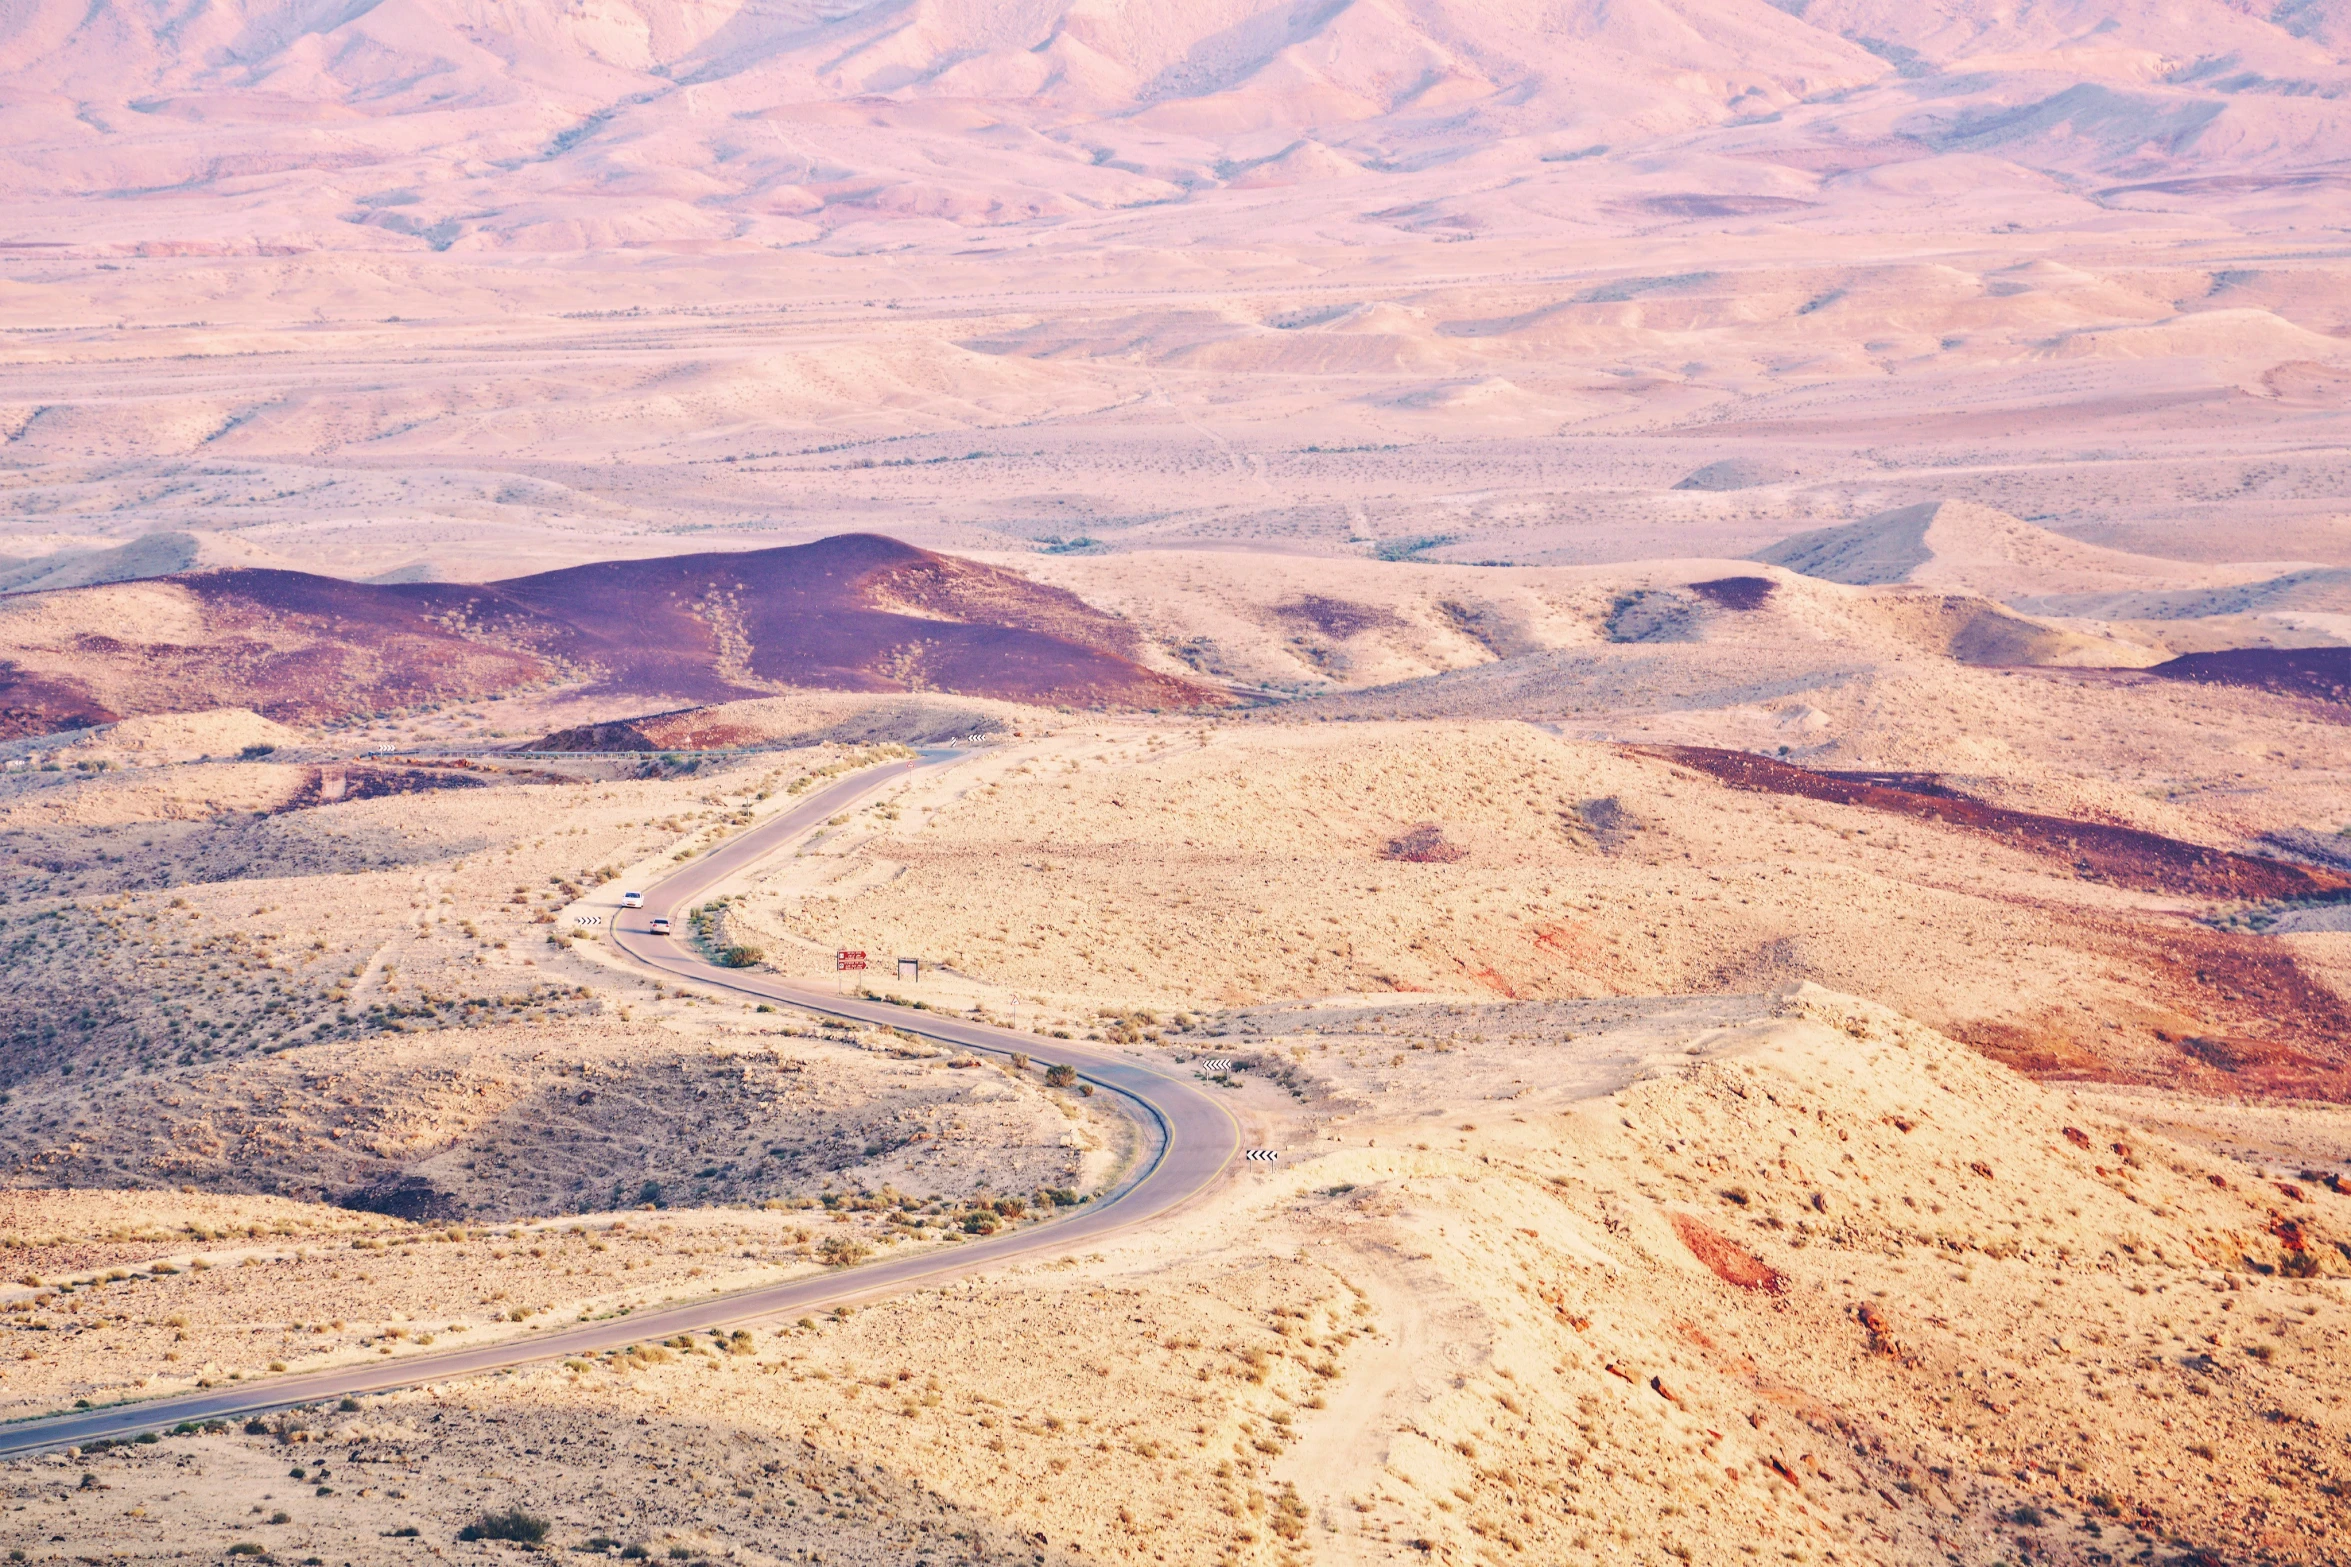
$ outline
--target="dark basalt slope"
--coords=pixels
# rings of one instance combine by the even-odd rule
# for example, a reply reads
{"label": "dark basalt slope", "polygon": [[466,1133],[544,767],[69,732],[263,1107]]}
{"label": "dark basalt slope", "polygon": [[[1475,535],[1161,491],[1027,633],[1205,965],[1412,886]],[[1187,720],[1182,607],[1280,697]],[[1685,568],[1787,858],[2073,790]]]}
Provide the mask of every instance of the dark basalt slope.
{"label": "dark basalt slope", "polygon": [[772,550],[599,563],[487,584],[366,584],[290,571],[231,569],[163,579],[195,600],[202,632],[147,640],[121,590],[99,585],[43,597],[67,601],[44,625],[79,624],[78,634],[0,648],[0,706],[9,734],[37,733],[140,714],[241,705],[286,722],[314,722],[434,701],[473,699],[550,681],[584,680],[600,693],[714,703],[802,688],[881,692],[923,690],[1051,704],[1186,708],[1222,703],[1222,692],[1146,669],[1136,661],[1133,628],[1059,588],[875,535],[850,534]]}

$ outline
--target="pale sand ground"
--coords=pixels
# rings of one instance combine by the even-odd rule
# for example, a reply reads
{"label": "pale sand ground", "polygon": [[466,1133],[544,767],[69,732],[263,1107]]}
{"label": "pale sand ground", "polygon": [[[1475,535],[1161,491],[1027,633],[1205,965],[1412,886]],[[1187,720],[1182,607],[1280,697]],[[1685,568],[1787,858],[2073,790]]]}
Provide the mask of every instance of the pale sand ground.
{"label": "pale sand ground", "polygon": [[[751,880],[725,925],[782,971],[817,977],[840,946],[921,955],[953,971],[919,989],[875,981],[876,990],[1060,1026],[1145,1009],[1162,1019],[1184,1008],[1286,997],[1427,991],[1484,998],[1669,992],[1812,979],[1873,994],[1939,1026],[1998,1042],[2015,1029],[2048,1049],[2168,1071],[2156,1035],[2251,1023],[2223,990],[2180,971],[2181,917],[2195,901],[2081,881],[2069,865],[1959,828],[1894,820],[1864,809],[1735,792],[1663,761],[1513,723],[1071,729],[884,798]],[[2209,842],[2219,823],[2139,794],[2123,818]],[[1462,856],[1455,863],[1398,863],[1390,846],[1425,822]],[[2093,808],[2124,797],[2112,787],[2044,778],[2027,799]],[[2317,973],[2340,974],[2346,961],[2339,934],[2278,938]]]}
{"label": "pale sand ground", "polygon": [[[1116,552],[1212,546],[1307,556],[1544,564],[1749,554],[1788,535],[1923,501],[1979,501],[2093,545],[2179,560],[2351,562],[2343,499],[2350,293],[2330,241],[2267,221],[2074,211],[2012,235],[1944,205],[1900,232],[1873,231],[1869,194],[1848,185],[1821,232],[1747,218],[1641,235],[1517,211],[1532,233],[1486,218],[1458,245],[1347,213],[1336,229],[1195,246],[1185,228],[1219,219],[1171,208],[975,256],[960,233],[911,233],[891,256],[598,250],[572,258],[415,253],[102,261],[88,255],[0,255],[0,414],[13,472],[0,501],[0,550],[30,583],[209,564],[283,564],[353,576],[497,577],[610,556],[764,546],[860,527],[950,548],[1028,552],[1053,539]],[[1531,163],[1539,180],[1592,180],[1592,165]],[[89,554],[168,534],[110,565]],[[1393,193],[1381,180],[1338,195],[1343,204]]]}
{"label": "pale sand ground", "polygon": [[[2331,1285],[2247,1273],[2243,1258],[2277,1260],[2281,1213],[2322,1249],[2340,1198],[2319,1187],[2290,1199],[2249,1172],[2031,1086],[1885,1011],[1812,990],[1781,1001],[1586,1004],[1584,1012],[1365,1006],[1255,1015],[1235,1106],[1292,1157],[1278,1173],[1238,1176],[1192,1216],[1095,1253],[877,1305],[836,1325],[757,1324],[740,1354],[715,1341],[664,1363],[560,1367],[388,1397],[308,1417],[309,1442],[229,1434],[10,1467],[25,1538],[138,1560],[250,1538],[276,1552],[390,1561],[435,1544],[481,1510],[521,1501],[554,1520],[553,1541],[640,1540],[750,1560],[1087,1559],[1340,1561],[1691,1558],[2001,1561],[2020,1537],[2066,1561],[2173,1537],[2290,1560],[2327,1561],[2342,1414]],[[423,1274],[441,1280],[425,1322],[462,1294],[548,1299],[559,1317],[587,1296],[571,1268],[639,1254],[669,1285],[688,1256],[731,1283],[766,1216],[667,1215],[511,1243],[502,1229],[360,1254],[316,1236],[310,1258],[76,1289],[66,1303],[126,1320],[57,1340],[15,1371],[69,1392],[104,1368],[153,1372],[170,1332],[138,1326],[176,1305],[191,1353],[208,1353],[206,1315],[268,1279],[274,1310],[300,1318],[306,1275],[409,1302]],[[1781,1276],[1776,1290],[1736,1288],[1704,1270],[1671,1222],[1679,1214]],[[46,1198],[45,1222],[109,1224],[95,1202]]]}
{"label": "pale sand ground", "polygon": [[[1913,1022],[1996,1023],[2171,1081],[2151,1030],[2234,1015],[2158,957],[2196,902],[2083,882],[2017,848],[1856,809],[1740,793],[1619,747],[1518,722],[1106,722],[967,703],[1002,731],[962,768],[897,785],[742,883],[725,914],[787,971],[821,972],[836,942],[952,960],[907,997],[1014,1022],[1166,1053],[1241,1062],[1232,1104],[1280,1170],[1239,1173],[1190,1215],[1091,1253],[732,1342],[406,1393],[312,1416],[323,1444],[230,1433],[8,1470],[32,1558],[262,1543],[283,1559],[403,1560],[510,1502],[547,1514],[560,1544],[603,1538],[759,1559],[1388,1560],[1705,1559],[1724,1550],[1881,1562],[2138,1553],[2145,1538],[2327,1562],[2341,1396],[2323,1352],[2341,1264],[2327,1172],[2351,1151],[2337,1113],[2087,1085],[2035,1087]],[[1122,1125],[995,1068],[955,1070],[928,1048],[627,980],[544,919],[603,901],[883,750],[834,745],[710,760],[682,775],[632,757],[530,761],[549,777],[263,816],[307,758],[346,754],[349,736],[301,735],[258,761],[195,761],[277,732],[218,714],[95,735],[3,780],[23,866],[6,910],[19,995],[74,995],[0,1107],[18,1157],[0,1235],[9,1248],[7,1403],[29,1411],[481,1336],[812,1270],[828,1235],[926,1246],[977,1197],[1102,1186],[1123,1156]],[[2332,757],[2308,712],[2261,698],[1980,671],[1937,655],[1886,593],[1791,583],[1773,635],[1822,625],[2004,744],[2003,794],[2214,841],[2309,818]],[[936,722],[942,701],[803,698],[741,710],[779,735]],[[1946,762],[1910,704],[1819,709],[1858,760]],[[416,1227],[311,1201],[398,1173],[431,1182],[455,1220]],[[1691,1216],[1785,1277],[1779,1295],[1718,1282],[1671,1224]],[[2345,964],[2322,934],[2270,940],[2324,986]],[[1414,865],[1382,856],[1424,821],[1464,857]],[[1558,623],[1559,646],[1608,653],[1601,608]],[[894,1194],[881,1211],[759,1207],[863,1190]],[[462,738],[463,712],[400,719],[418,745]],[[2162,752],[2164,721],[2225,743]],[[1748,720],[1699,706],[1680,738]],[[2292,1239],[2321,1276],[2282,1276]],[[1785,988],[1812,975],[1872,999]]]}
{"label": "pale sand ground", "polygon": [[[2296,702],[2078,674],[2211,646],[2349,643],[2351,291],[2338,244],[2346,33],[2325,7],[1939,5],[1581,7],[853,6],[809,16],[631,0],[479,23],[431,1],[296,18],[265,5],[168,18],[35,0],[0,39],[10,149],[0,261],[0,587],[55,586],[219,564],[466,579],[869,528],[1016,562],[1137,620],[1156,663],[1308,700],[1279,718],[1188,724],[961,707],[1012,732],[937,790],[882,802],[748,885],[726,916],[796,973],[841,942],[953,961],[918,999],[1182,1056],[1247,1056],[1233,1104],[1284,1160],[1144,1236],[816,1325],[400,1395],[310,1417],[317,1443],[227,1432],[0,1470],[0,1542],[39,1563],[266,1549],[292,1563],[499,1558],[453,1537],[482,1508],[529,1505],[567,1548],[598,1539],[749,1562],[1081,1562],[2342,1561],[2339,1218],[2340,1113],[2137,1087],[2033,1087],[1921,1027],[2016,1032],[2058,1062],[2169,1071],[2158,1034],[2271,1025],[2270,993],[2198,955],[2262,953],[2327,998],[2351,989],[2344,934],[2224,938],[2195,920],[2236,910],[2079,881],[2009,845],[1869,813],[1731,792],[1617,746],[1657,740],[1762,748],[1828,767],[1936,770],[1998,802],[2244,848],[2261,832],[2344,828],[2341,725]],[[7,956],[6,1217],[11,1409],[492,1332],[811,1266],[812,1209],[595,1210],[633,1180],[687,1203],[1104,1179],[1118,1136],[1021,1084],[622,979],[541,921],[734,831],[844,749],[671,769],[630,758],[527,762],[493,787],[295,810],[312,766],[371,748],[483,748],[642,711],[566,688],[297,736],[229,715],[0,748]],[[1792,535],[1941,501],[1899,588],[1835,586],[1742,562]],[[808,696],[754,715],[776,742],[935,738],[933,704]],[[411,1168],[469,1207],[460,1240],[306,1200]],[[57,600],[13,602],[42,635],[169,636],[172,594],[137,589],[94,625]],[[1677,1212],[1779,1272],[1784,1294],[1740,1290],[1695,1262]],[[1686,584],[1739,572],[1779,584],[1753,617],[1695,607]],[[1450,864],[1380,857],[1424,822],[1465,854]],[[216,1267],[57,1288],[202,1250]],[[2294,1236],[2323,1277],[2276,1274]],[[590,1208],[525,1235],[525,1209]]]}

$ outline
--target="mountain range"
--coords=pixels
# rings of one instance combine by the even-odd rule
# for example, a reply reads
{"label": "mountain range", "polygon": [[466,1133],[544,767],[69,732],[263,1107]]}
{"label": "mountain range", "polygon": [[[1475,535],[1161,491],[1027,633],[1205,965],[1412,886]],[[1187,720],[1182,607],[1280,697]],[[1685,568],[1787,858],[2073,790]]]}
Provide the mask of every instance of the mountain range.
{"label": "mountain range", "polygon": [[1164,240],[1171,206],[1216,235],[1279,193],[1283,225],[1338,221],[1461,234],[1568,224],[1610,230],[1963,201],[1989,190],[2159,208],[2341,200],[2351,12],[2341,1],[2086,0],[2022,7],[1979,0],[1330,0],[569,0],[234,0],[193,8],[151,0],[20,0],[0,12],[0,131],[9,147],[0,238],[21,245],[108,244],[161,253],[287,249],[520,249],[849,243],[1087,220]]}

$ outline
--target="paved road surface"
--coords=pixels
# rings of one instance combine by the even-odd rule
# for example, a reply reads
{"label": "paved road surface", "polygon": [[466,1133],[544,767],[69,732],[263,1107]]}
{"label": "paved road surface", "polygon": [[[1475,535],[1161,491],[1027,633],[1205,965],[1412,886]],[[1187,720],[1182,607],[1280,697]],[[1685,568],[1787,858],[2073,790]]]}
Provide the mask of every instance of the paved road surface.
{"label": "paved road surface", "polygon": [[848,999],[758,972],[727,969],[704,961],[681,940],[649,934],[651,916],[673,911],[681,927],[692,902],[765,855],[913,771],[952,766],[962,753],[928,752],[914,768],[896,763],[850,775],[645,889],[647,908],[618,915],[611,943],[630,963],[715,989],[862,1021],[882,1023],[943,1043],[1004,1056],[1016,1052],[1074,1067],[1082,1080],[1110,1093],[1142,1123],[1142,1150],[1121,1188],[1030,1228],[843,1270],[471,1348],[244,1382],[228,1387],[0,1426],[0,1458],[122,1437],[188,1420],[225,1419],[609,1349],[761,1317],[803,1313],[951,1279],[1026,1256],[1067,1251],[1151,1221],[1189,1201],[1218,1177],[1239,1150],[1239,1126],[1212,1091],[1124,1055],[881,1003]]}

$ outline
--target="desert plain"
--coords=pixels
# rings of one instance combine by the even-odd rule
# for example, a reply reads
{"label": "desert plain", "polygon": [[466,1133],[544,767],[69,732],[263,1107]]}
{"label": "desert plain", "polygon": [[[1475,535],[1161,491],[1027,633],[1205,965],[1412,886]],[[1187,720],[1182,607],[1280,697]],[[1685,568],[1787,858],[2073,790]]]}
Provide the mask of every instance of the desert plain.
{"label": "desert plain", "polygon": [[[2351,259],[2351,12],[2335,1],[1199,3],[90,5],[30,0],[0,17],[0,1450],[0,1549],[11,1563],[644,1560],[798,1564],[2323,1563],[2351,1561]],[[1151,1072],[1246,1147],[1170,1209],[1121,1225],[1182,1129],[1064,1064],[1073,1053]],[[120,1437],[45,1442],[44,1418],[113,1411]],[[625,1338],[630,1320],[691,1307],[710,1325]]]}

